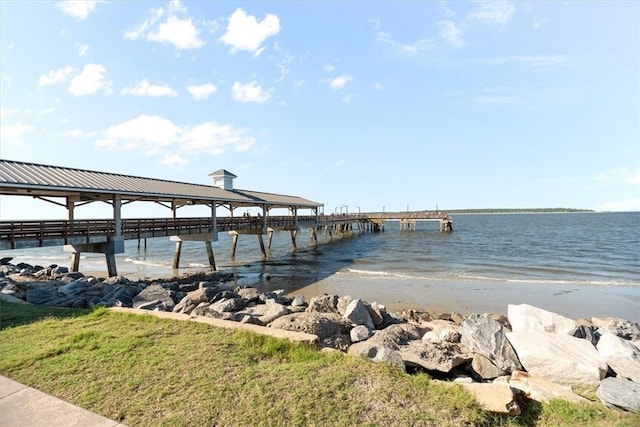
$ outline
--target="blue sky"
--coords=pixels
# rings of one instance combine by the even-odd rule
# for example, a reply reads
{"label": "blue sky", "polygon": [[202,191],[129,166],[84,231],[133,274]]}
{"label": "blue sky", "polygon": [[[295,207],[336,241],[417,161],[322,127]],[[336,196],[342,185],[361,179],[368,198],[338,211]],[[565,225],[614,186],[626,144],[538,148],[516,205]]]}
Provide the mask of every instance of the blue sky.
{"label": "blue sky", "polygon": [[[237,188],[298,195],[326,204],[327,213],[348,205],[349,212],[361,211],[476,208],[570,207],[603,210],[640,210],[640,2],[484,2],[154,2],[88,1],[56,2],[4,1],[0,2],[1,158],[206,184],[210,183],[209,173],[224,167],[237,175]],[[2,196],[0,208],[2,219],[35,218],[52,214],[65,218],[64,210]],[[124,212],[129,216],[156,216],[158,212],[143,204]]]}

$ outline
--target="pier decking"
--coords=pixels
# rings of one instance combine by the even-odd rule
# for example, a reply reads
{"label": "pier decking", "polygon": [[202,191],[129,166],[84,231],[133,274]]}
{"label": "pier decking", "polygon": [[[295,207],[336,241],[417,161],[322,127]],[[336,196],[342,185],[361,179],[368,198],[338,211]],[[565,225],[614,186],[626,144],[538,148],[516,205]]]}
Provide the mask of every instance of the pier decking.
{"label": "pier decking", "polygon": [[[213,173],[214,185],[209,186],[20,162],[0,160],[0,195],[7,195],[31,197],[67,208],[67,220],[0,221],[0,250],[51,246],[64,246],[64,250],[72,253],[71,270],[78,271],[81,252],[105,253],[109,276],[117,275],[114,254],[124,252],[124,240],[141,239],[166,236],[176,242],[173,267],[178,269],[182,241],[201,241],[205,243],[211,268],[216,269],[211,242],[217,241],[219,231],[233,234],[232,257],[235,253],[238,237],[243,234],[257,234],[263,256],[267,257],[262,235],[268,235],[268,248],[274,232],[284,230],[291,232],[292,247],[296,248],[296,237],[300,228],[310,228],[312,240],[317,243],[316,230],[323,229],[329,233],[352,233],[354,224],[359,232],[384,230],[384,222],[388,220],[400,220],[402,230],[415,230],[416,221],[439,220],[441,231],[452,231],[451,221],[446,213],[425,211],[417,212],[324,215],[319,212],[323,205],[301,197],[234,189],[232,181],[236,176],[223,169]],[[154,202],[171,210],[171,218],[126,219],[121,217],[121,206],[133,202]],[[113,207],[113,219],[78,220],[74,218],[74,207],[98,201],[107,202]],[[202,218],[178,218],[176,212],[181,207],[204,205],[211,207],[211,216]],[[256,216],[233,216],[236,208],[258,208],[263,213]],[[289,215],[272,215],[273,209],[286,209]],[[227,208],[229,216],[217,216],[217,208]],[[299,210],[310,210],[312,215],[299,215]]]}

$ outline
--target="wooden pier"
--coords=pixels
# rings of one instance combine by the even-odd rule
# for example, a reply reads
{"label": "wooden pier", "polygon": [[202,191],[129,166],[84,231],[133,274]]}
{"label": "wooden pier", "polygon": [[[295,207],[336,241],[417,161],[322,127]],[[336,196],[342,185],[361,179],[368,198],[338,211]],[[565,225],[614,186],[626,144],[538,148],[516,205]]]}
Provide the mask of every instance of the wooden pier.
{"label": "wooden pier", "polygon": [[[223,169],[210,174],[214,181],[212,186],[201,185],[29,163],[0,160],[0,195],[30,197],[65,208],[67,213],[67,220],[0,221],[0,250],[6,250],[50,246],[63,246],[64,250],[71,253],[71,271],[78,271],[81,252],[105,253],[109,277],[117,275],[115,254],[124,252],[124,241],[135,239],[140,243],[144,239],[165,236],[176,242],[173,264],[174,268],[179,268],[182,241],[201,241],[205,243],[211,269],[217,269],[211,243],[218,240],[218,232],[227,232],[233,235],[231,255],[235,256],[239,235],[256,234],[263,258],[267,256],[263,235],[268,237],[267,248],[271,248],[273,234],[278,231],[290,232],[293,249],[297,248],[296,239],[299,231],[304,228],[311,230],[310,237],[314,243],[318,244],[317,231],[321,231],[329,236],[351,234],[356,230],[360,233],[384,231],[385,221],[398,220],[403,231],[415,230],[418,221],[440,221],[440,231],[453,231],[451,220],[446,213],[425,211],[415,212],[344,214],[324,215],[319,213],[323,205],[301,197],[245,190],[233,189],[235,175]],[[151,202],[171,209],[171,218],[125,219],[121,214],[122,205],[134,202]],[[112,205],[113,219],[80,220],[75,218],[75,208],[92,202],[104,202]],[[211,212],[210,217],[194,218],[177,218],[177,209],[195,205],[208,206]],[[239,208],[257,208],[262,214],[234,216],[234,211]],[[219,207],[228,210],[229,216],[217,216]],[[273,215],[273,210],[286,210],[287,215]],[[312,215],[299,215],[300,210],[310,210]]]}

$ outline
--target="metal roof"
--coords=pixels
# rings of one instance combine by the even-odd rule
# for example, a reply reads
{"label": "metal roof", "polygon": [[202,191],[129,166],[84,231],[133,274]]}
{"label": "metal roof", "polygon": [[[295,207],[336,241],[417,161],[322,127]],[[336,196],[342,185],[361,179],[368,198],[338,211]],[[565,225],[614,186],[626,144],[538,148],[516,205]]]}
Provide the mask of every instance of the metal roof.
{"label": "metal roof", "polygon": [[212,201],[239,206],[256,206],[267,205],[273,207],[286,207],[295,206],[303,208],[312,208],[322,205],[300,197],[239,190],[228,191],[217,187],[204,185],[102,172],[0,159],[0,194],[9,195],[43,196],[54,197],[79,196],[83,200],[104,199],[118,193],[125,200],[146,200],[170,202],[174,201],[193,204],[210,202]]}

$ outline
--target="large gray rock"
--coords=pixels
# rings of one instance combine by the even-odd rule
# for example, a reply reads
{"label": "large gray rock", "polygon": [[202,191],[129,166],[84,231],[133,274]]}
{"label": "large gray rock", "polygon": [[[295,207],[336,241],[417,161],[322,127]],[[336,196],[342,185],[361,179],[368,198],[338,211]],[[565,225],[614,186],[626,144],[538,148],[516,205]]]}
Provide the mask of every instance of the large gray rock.
{"label": "large gray rock", "polygon": [[605,317],[595,317],[591,319],[594,326],[598,329],[597,333],[600,335],[604,335],[606,333],[611,333],[624,339],[636,341],[640,340],[640,326],[636,323],[619,318]]}
{"label": "large gray rock", "polygon": [[343,317],[356,325],[363,325],[372,330],[376,328],[372,320],[368,310],[364,302],[359,299],[355,299],[349,303],[345,310]]}
{"label": "large gray rock", "polygon": [[513,332],[521,332],[527,330],[533,330],[552,333],[565,334],[571,334],[576,328],[576,322],[573,320],[552,312],[545,310],[526,304],[514,305],[510,304],[507,309],[508,319],[511,325]]}
{"label": "large gray rock", "polygon": [[315,297],[310,300],[306,311],[310,313],[336,313],[339,311],[337,310],[338,296],[336,295],[326,295]]}
{"label": "large gray rock", "polygon": [[640,411],[640,384],[614,377],[610,377],[601,381],[596,393],[597,397],[608,406],[622,409],[631,412],[636,411]]}
{"label": "large gray rock", "polygon": [[124,285],[116,285],[100,299],[96,305],[98,306],[111,307],[115,306],[122,307],[132,307],[133,302],[132,299],[135,295],[135,293],[132,287]]}
{"label": "large gray rock", "polygon": [[640,384],[640,349],[629,341],[612,334],[606,333],[600,337],[597,345],[597,349],[600,355],[609,366],[612,369],[616,372],[617,376],[629,379]]}
{"label": "large gray rock", "polygon": [[207,302],[214,296],[216,292],[215,288],[205,288],[204,286],[200,286],[198,289],[188,292],[186,296],[180,300],[180,302],[174,307],[173,312],[188,314],[190,314],[200,303]]}
{"label": "large gray rock", "polygon": [[238,315],[248,315],[256,321],[252,323],[264,326],[272,322],[278,318],[290,313],[286,306],[278,303],[274,300],[270,299],[264,304],[261,304],[254,307],[248,307],[238,312]]}
{"label": "large gray rock", "polygon": [[496,366],[490,359],[479,353],[474,353],[471,365],[472,369],[477,375],[479,377],[484,380],[493,379],[498,377],[504,375],[504,371]]}
{"label": "large gray rock", "polygon": [[161,285],[155,284],[147,287],[132,299],[133,308],[138,308],[154,310],[157,309],[163,311],[172,311],[175,305],[175,303],[171,296],[171,291],[162,287]]}
{"label": "large gray rock", "polygon": [[236,292],[241,298],[245,299],[247,303],[252,302],[256,302],[260,300],[263,293],[256,288],[252,287],[247,287],[245,288],[239,288]]}
{"label": "large gray rock", "polygon": [[401,356],[407,366],[421,367],[427,370],[447,373],[451,372],[454,368],[471,360],[471,355],[465,352],[463,348],[458,344],[446,342],[434,343],[426,341],[418,340],[409,342],[408,345],[401,346],[397,351]]}
{"label": "large gray rock", "polygon": [[608,369],[607,365],[590,342],[568,335],[543,332],[531,330],[520,332],[510,332],[505,335],[512,345],[522,365],[529,373],[556,383],[571,387],[575,393],[591,398],[601,379],[603,379]]}
{"label": "large gray rock", "polygon": [[287,330],[303,332],[316,335],[320,339],[326,338],[339,334],[348,333],[351,327],[338,313],[303,312],[299,313],[294,313],[280,317],[275,320],[268,325],[269,327]]}
{"label": "large gray rock", "polygon": [[402,358],[398,352],[389,348],[377,345],[369,342],[367,345],[359,346],[353,346],[349,347],[347,354],[354,356],[368,358],[376,362],[381,362],[388,363],[400,370],[405,371],[405,364]]}
{"label": "large gray rock", "polygon": [[39,304],[50,305],[51,302],[59,299],[60,297],[57,290],[63,283],[58,281],[34,281],[27,284],[26,301],[35,304]]}
{"label": "large gray rock", "polygon": [[219,313],[232,312],[237,311],[243,307],[244,307],[245,303],[244,299],[237,297],[239,298],[231,298],[219,300],[213,303],[209,306],[209,310],[211,310]]}
{"label": "large gray rock", "polygon": [[510,373],[516,370],[521,370],[522,367],[514,350],[510,343],[506,339],[502,325],[495,320],[491,318],[489,314],[473,314],[462,323],[460,329],[461,343],[467,347],[470,351],[479,353],[487,358],[504,373]]}
{"label": "large gray rock", "polygon": [[373,335],[373,331],[365,326],[364,325],[360,325],[353,328],[350,332],[350,338],[352,343],[363,341],[369,338]]}

